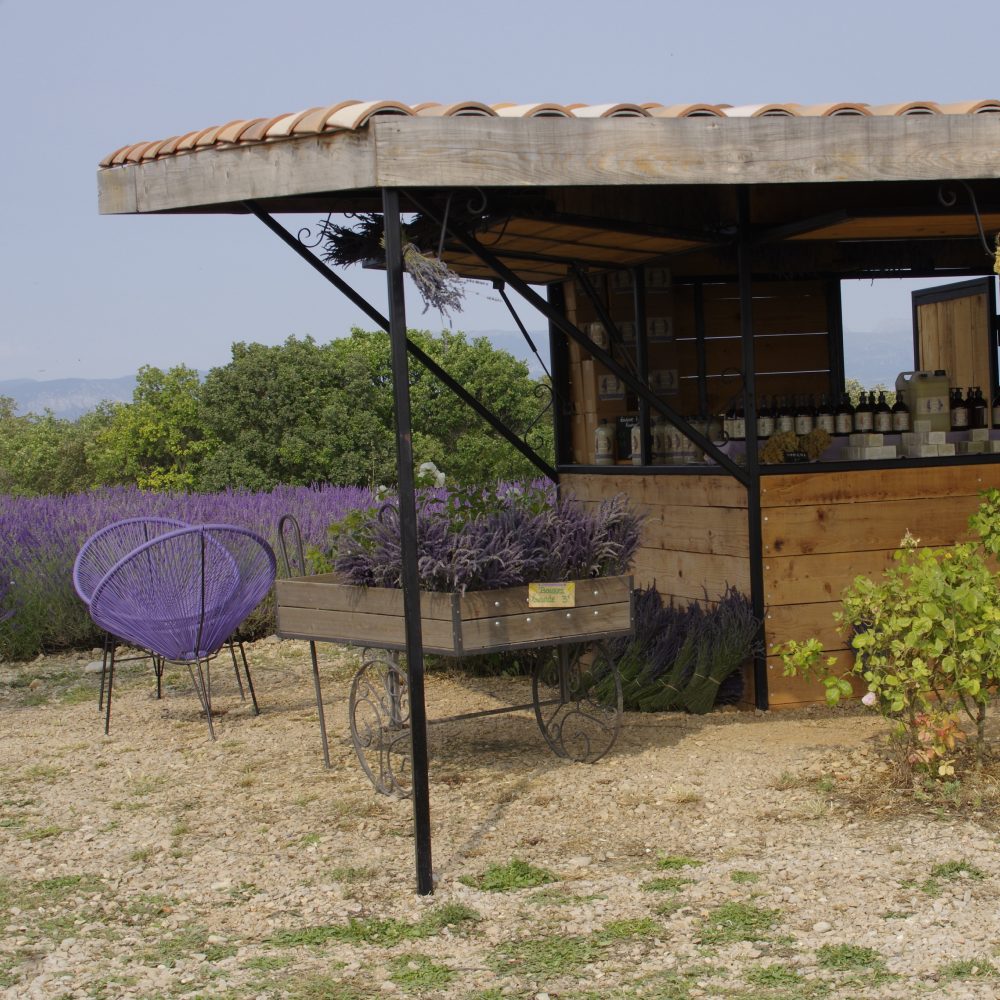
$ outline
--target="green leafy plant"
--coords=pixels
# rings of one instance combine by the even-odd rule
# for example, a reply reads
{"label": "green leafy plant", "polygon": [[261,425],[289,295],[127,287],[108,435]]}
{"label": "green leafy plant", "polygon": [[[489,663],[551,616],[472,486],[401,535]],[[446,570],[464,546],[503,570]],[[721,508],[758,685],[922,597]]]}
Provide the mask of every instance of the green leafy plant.
{"label": "green leafy plant", "polygon": [[835,705],[853,692],[852,677],[865,681],[868,691],[861,700],[891,720],[906,764],[947,780],[953,776],[956,755],[965,736],[958,717],[963,714],[974,724],[976,762],[981,765],[985,751],[987,708],[1000,680],[1000,586],[988,560],[1000,552],[1000,490],[986,492],[979,509],[969,520],[974,539],[946,548],[919,548],[919,540],[907,533],[894,556],[894,564],[876,581],[859,575],[843,595],[843,610],[835,616],[848,636],[856,655],[853,665],[840,675],[835,670],[836,658],[823,658],[820,640],[791,641],[779,650],[786,675],[800,674],[817,678],[825,685],[828,704]]}
{"label": "green leafy plant", "polygon": [[482,875],[476,878],[464,876],[459,879],[463,883],[484,891],[508,891],[539,886],[557,881],[557,877],[551,871],[533,866],[522,860],[516,858],[503,865],[491,864]]}

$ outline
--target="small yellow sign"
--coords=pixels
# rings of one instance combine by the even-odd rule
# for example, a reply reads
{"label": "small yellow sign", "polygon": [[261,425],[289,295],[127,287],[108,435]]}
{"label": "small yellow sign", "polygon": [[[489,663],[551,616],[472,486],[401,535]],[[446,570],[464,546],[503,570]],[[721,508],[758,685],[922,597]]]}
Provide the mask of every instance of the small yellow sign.
{"label": "small yellow sign", "polygon": [[570,608],[575,607],[575,581],[555,583],[528,583],[528,608]]}

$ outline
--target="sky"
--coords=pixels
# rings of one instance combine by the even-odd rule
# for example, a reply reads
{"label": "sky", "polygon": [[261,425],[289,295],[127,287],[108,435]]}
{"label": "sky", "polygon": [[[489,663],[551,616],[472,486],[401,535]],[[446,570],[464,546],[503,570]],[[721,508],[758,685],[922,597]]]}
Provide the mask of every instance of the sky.
{"label": "sky", "polygon": [[[132,375],[142,364],[207,369],[226,362],[234,340],[279,343],[292,334],[327,341],[369,321],[252,218],[237,216],[98,216],[96,189],[97,162],[119,146],[243,118],[274,115],[348,99],[508,101],[714,103],[935,100],[940,102],[1000,97],[995,46],[1000,12],[993,2],[951,3],[945,15],[922,15],[913,2],[676,3],[527,0],[359,4],[309,0],[173,1],[165,3],[0,0],[0,98],[4,111],[0,155],[0,380]],[[850,344],[869,337],[898,338],[904,354],[909,341],[909,282],[848,290],[845,305]],[[469,331],[514,329],[506,310],[485,285],[477,287],[454,326]],[[344,276],[385,312],[384,275],[352,269]],[[441,320],[410,297],[409,326],[440,328]],[[526,305],[521,312],[530,330],[545,325]],[[284,218],[290,228],[316,221]]]}

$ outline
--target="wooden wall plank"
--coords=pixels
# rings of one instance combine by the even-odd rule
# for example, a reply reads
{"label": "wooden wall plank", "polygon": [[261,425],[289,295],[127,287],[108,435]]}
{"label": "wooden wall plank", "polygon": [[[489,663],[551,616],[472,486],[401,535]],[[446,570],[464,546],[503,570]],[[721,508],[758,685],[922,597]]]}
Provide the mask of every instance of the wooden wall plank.
{"label": "wooden wall plank", "polygon": [[762,529],[765,555],[788,555],[880,549],[897,546],[908,530],[926,546],[950,545],[967,536],[968,517],[978,508],[978,497],[948,497],[942,498],[794,506],[771,508],[762,517]]}
{"label": "wooden wall plank", "polygon": [[839,631],[833,614],[842,609],[841,601],[828,601],[810,604],[766,606],[766,631],[768,652],[773,651],[774,646],[792,640],[801,641],[811,638],[818,638],[822,643],[824,649],[831,650],[848,648],[848,644]]}
{"label": "wooden wall plank", "polygon": [[[800,707],[825,701],[825,688],[821,683],[798,677],[784,677],[781,660],[777,657],[767,657],[767,672],[770,708],[775,709]],[[841,674],[853,664],[853,653],[845,650],[838,654],[834,670]],[[848,678],[854,690],[854,697],[859,697],[865,692],[864,680],[853,676]]]}
{"label": "wooden wall plank", "polygon": [[765,476],[761,485],[761,507],[896,500],[925,497],[973,496],[986,489],[1000,486],[1000,459],[996,464],[990,463],[887,470],[881,469],[850,471],[831,470],[822,472]]}
{"label": "wooden wall plank", "polygon": [[775,557],[765,557],[764,566],[765,604],[769,607],[818,603],[840,599],[841,594],[857,575],[876,577],[892,562],[894,548],[874,551],[832,553]]}
{"label": "wooden wall plank", "polygon": [[636,557],[633,572],[637,585],[646,586],[655,581],[660,592],[686,600],[717,599],[729,585],[749,593],[749,559],[700,553],[672,552],[642,548]]}
{"label": "wooden wall plank", "polygon": [[598,500],[625,492],[635,503],[705,507],[710,506],[747,508],[747,491],[737,480],[725,475],[674,475],[668,474],[632,475],[564,473],[560,476],[561,489],[570,492],[582,500]]}
{"label": "wooden wall plank", "polygon": [[701,507],[654,504],[642,504],[638,506],[646,517],[643,530],[643,548],[738,556],[746,557],[749,551],[748,519],[745,509],[732,507]]}

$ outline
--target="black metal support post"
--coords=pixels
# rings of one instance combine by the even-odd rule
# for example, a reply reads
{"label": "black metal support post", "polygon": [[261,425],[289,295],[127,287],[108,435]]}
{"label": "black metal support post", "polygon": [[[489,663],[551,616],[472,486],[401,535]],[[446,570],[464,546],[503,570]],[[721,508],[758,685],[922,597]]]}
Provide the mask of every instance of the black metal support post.
{"label": "black metal support post", "polygon": [[835,407],[844,389],[845,381],[844,347],[842,305],[842,285],[840,280],[832,280],[826,283],[827,315],[830,374],[830,400]]}
{"label": "black metal support post", "polygon": [[420,593],[417,560],[417,537],[405,309],[403,283],[402,244],[398,192],[394,189],[384,189],[383,204],[389,309],[389,321],[397,447],[398,492],[401,532],[402,572],[412,752],[413,821],[414,825],[417,892],[424,896],[433,892],[430,822],[426,710],[424,692],[424,668],[420,612]]}
{"label": "black metal support post", "polygon": [[[646,320],[647,315],[646,302],[645,269],[641,265],[632,269],[634,306],[634,317],[636,341],[636,359],[637,375],[643,383],[648,385],[648,352]],[[640,397],[639,404],[639,421],[641,432],[640,464],[645,467],[651,464],[649,409],[648,403]]]}
{"label": "black metal support post", "polygon": [[706,334],[704,314],[704,296],[703,283],[699,281],[693,285],[693,307],[696,342],[696,355],[699,415],[704,418],[709,417],[708,406],[706,339]]}
{"label": "black metal support post", "polygon": [[737,247],[744,398],[745,431],[748,504],[748,523],[751,601],[754,615],[761,624],[758,634],[758,649],[754,661],[754,683],[756,707],[766,711],[769,706],[767,675],[764,582],[761,506],[761,481],[758,454],[755,373],[755,355],[752,294],[753,290],[752,261],[752,244],[750,232],[749,192],[744,186],[738,190],[738,242]]}
{"label": "black metal support post", "polygon": [[[555,459],[557,466],[571,461],[571,437],[568,424],[571,411],[560,392],[555,392],[555,385],[569,386],[569,360],[566,339],[550,320],[548,324],[551,375],[555,397],[555,404],[553,408]],[[547,288],[548,301],[551,308],[565,315],[565,299],[563,287],[559,285],[552,285]]]}
{"label": "black metal support post", "polygon": [[[557,473],[549,464],[523,441],[493,413],[481,403],[415,344],[407,338],[406,347],[411,356],[426,368],[448,388],[469,406],[491,427],[514,447],[549,479],[555,481]],[[315,256],[254,202],[250,201],[244,203],[248,210],[380,327],[388,333],[390,329],[389,320],[369,303],[360,294]]]}

